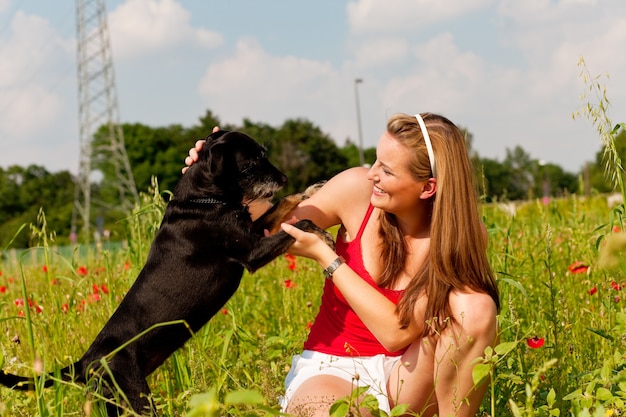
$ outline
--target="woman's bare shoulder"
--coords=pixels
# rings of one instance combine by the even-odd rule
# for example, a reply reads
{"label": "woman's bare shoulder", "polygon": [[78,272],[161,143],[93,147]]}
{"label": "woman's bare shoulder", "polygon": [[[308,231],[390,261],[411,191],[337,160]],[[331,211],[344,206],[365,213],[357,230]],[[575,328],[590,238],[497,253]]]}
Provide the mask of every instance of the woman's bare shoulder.
{"label": "woman's bare shoulder", "polygon": [[[342,223],[342,220],[353,213],[348,213],[356,208],[367,207],[371,194],[371,183],[367,178],[367,168],[357,167],[345,170],[336,175],[329,180],[316,192],[308,199],[303,201],[299,206],[297,210],[298,218],[311,218],[323,227],[328,227]],[[310,217],[302,217],[307,214]]]}

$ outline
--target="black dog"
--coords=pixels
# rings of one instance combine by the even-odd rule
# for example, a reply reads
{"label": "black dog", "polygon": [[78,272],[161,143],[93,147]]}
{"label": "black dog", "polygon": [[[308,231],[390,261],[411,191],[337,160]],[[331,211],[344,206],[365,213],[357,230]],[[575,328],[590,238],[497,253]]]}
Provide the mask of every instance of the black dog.
{"label": "black dog", "polygon": [[[208,321],[228,300],[238,288],[244,269],[253,272],[286,251],[294,240],[282,231],[267,237],[263,236],[263,229],[272,230],[301,198],[293,197],[282,200],[254,224],[246,206],[250,201],[269,198],[286,183],[287,177],[267,160],[264,148],[247,135],[237,132],[218,131],[209,136],[197,162],[182,176],[166,209],[162,223],[153,243],[145,265],[125,297],[81,359],[60,371],[62,379],[100,385],[103,395],[112,400],[107,402],[107,412],[112,417],[123,411],[112,399],[119,393],[114,384],[121,389],[125,405],[140,413],[156,414],[146,378]],[[0,384],[16,389],[27,390],[34,388],[32,379],[2,372],[0,376]],[[308,220],[302,220],[294,225],[301,229],[318,233],[332,245],[332,237]],[[52,386],[52,381],[47,379],[46,386]]]}

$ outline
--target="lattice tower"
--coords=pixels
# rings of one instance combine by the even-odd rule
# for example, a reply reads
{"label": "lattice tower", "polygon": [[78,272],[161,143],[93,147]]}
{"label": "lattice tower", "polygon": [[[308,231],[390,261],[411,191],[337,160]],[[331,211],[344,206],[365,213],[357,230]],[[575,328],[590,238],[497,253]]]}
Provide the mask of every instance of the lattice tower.
{"label": "lattice tower", "polygon": [[[119,207],[130,210],[133,206],[138,204],[138,195],[131,168],[127,157],[119,115],[119,109],[105,6],[103,0],[76,0],[77,32],[77,48],[79,123],[79,140],[80,146],[79,171],[77,179],[72,224],[72,233],[76,236],[79,219],[81,224],[81,240],[86,242],[90,240],[90,211],[92,203],[91,193],[92,159],[96,152],[104,151],[109,158],[114,169],[119,195]],[[94,149],[93,141],[95,132],[102,126],[107,126],[107,137],[105,141],[104,149]]]}

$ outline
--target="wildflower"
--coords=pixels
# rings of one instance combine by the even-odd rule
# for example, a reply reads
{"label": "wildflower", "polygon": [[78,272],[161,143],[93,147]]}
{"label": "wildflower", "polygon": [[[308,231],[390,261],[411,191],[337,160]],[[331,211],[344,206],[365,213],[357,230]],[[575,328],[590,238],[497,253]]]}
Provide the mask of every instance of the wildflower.
{"label": "wildflower", "polygon": [[63,313],[67,313],[68,312],[70,308],[69,309],[69,305],[68,303],[64,303],[63,305],[62,303],[61,309]]}
{"label": "wildflower", "polygon": [[593,295],[597,293],[597,287],[593,286],[595,287],[592,287],[592,288],[588,290],[588,294],[591,295]]}
{"label": "wildflower", "polygon": [[44,273],[47,273],[48,272],[48,268],[47,265],[43,265],[42,269]]}
{"label": "wildflower", "polygon": [[228,309],[224,308],[221,310],[221,312],[223,315],[227,315],[228,313]]}
{"label": "wildflower", "polygon": [[622,289],[622,285],[614,281],[611,282],[611,286],[614,290],[618,291]]}
{"label": "wildflower", "polygon": [[101,298],[99,293],[95,293],[93,294],[89,294],[86,299],[87,302],[89,303],[93,303],[99,301],[100,301]]}
{"label": "wildflower", "polygon": [[23,298],[19,298],[14,300],[14,304],[18,307],[23,307],[24,305],[24,300]]}
{"label": "wildflower", "polygon": [[620,226],[615,225],[612,229],[613,233],[618,233],[622,231],[620,227]]}
{"label": "wildflower", "polygon": [[568,270],[573,274],[579,274],[588,272],[589,266],[584,263],[580,261],[578,261],[571,264],[568,268]]}
{"label": "wildflower", "polygon": [[124,265],[124,270],[129,270],[130,268],[130,262],[128,261],[126,261]]}
{"label": "wildflower", "polygon": [[310,321],[308,321],[306,325],[307,330],[308,329],[311,329],[313,325],[314,324]]}
{"label": "wildflower", "polygon": [[535,349],[541,348],[545,343],[545,339],[535,336],[535,337],[527,339],[527,344],[530,348]]}
{"label": "wildflower", "polygon": [[3,285],[1,285],[0,288],[0,293],[6,293],[7,289],[7,287]]}
{"label": "wildflower", "polygon": [[615,296],[614,298],[614,302],[617,303],[619,303],[621,300],[620,296]]}
{"label": "wildflower", "polygon": [[290,279],[288,279],[284,281],[284,286],[289,289],[294,288],[296,285],[297,284]]}
{"label": "wildflower", "polygon": [[14,278],[12,277],[8,277],[7,280],[8,283],[14,283]]}
{"label": "wildflower", "polygon": [[288,268],[292,271],[297,271],[296,259],[294,255],[288,253],[284,255],[288,263]]}
{"label": "wildflower", "polygon": [[87,275],[88,272],[86,267],[84,266],[79,266],[76,271],[78,275],[83,276]]}
{"label": "wildflower", "polygon": [[98,294],[101,292],[104,294],[108,294],[109,292],[108,287],[104,284],[99,284],[101,285],[95,284],[92,285],[93,293],[94,294]]}

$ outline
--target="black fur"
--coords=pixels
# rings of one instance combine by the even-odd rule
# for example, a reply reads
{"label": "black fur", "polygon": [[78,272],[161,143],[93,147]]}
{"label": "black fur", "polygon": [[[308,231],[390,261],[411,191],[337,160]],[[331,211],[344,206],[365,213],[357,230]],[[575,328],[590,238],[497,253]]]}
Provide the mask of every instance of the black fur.
{"label": "black fur", "polygon": [[[106,398],[114,399],[113,379],[128,400],[127,406],[139,413],[155,414],[146,378],[218,312],[238,288],[244,269],[253,272],[287,250],[294,239],[282,232],[263,238],[263,229],[271,230],[301,198],[293,198],[285,204],[279,203],[254,226],[245,204],[253,200],[269,198],[286,183],[287,177],[267,160],[264,148],[247,135],[237,132],[220,131],[209,136],[197,162],[182,176],[166,209],[162,223],[153,243],[145,265],[127,294],[86,352],[78,361],[60,371],[63,379],[100,385]],[[0,384],[22,390],[33,389],[33,380],[0,371]],[[174,324],[157,327],[118,351],[114,351],[155,324],[184,320],[185,324]],[[295,225],[301,229],[315,232],[328,239],[330,235],[304,219]],[[121,414],[121,409],[112,401],[106,405],[110,416]],[[100,364],[104,357],[110,372]],[[53,383],[47,379],[46,387]]]}

